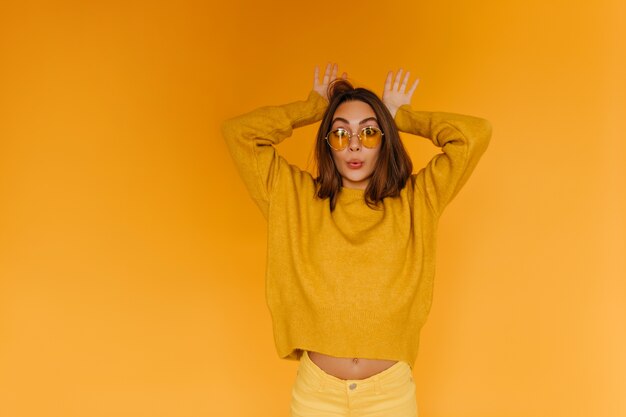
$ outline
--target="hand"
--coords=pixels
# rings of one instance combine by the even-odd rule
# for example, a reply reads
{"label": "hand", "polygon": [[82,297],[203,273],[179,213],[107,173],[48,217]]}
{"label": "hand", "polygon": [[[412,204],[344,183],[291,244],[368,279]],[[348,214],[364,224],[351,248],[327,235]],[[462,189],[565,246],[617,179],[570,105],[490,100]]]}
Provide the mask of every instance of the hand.
{"label": "hand", "polygon": [[[336,63],[334,64],[328,63],[326,67],[324,76],[321,82],[319,80],[319,67],[317,66],[315,67],[314,78],[313,90],[318,93],[327,100],[329,100],[328,93],[328,88],[329,84],[337,78],[338,67]],[[341,78],[343,79],[347,79],[347,74],[348,73],[344,72]]]}
{"label": "hand", "polygon": [[382,100],[387,107],[394,118],[399,107],[406,104],[410,104],[412,96],[419,82],[419,78],[415,80],[407,92],[406,89],[410,74],[411,73],[407,71],[401,83],[403,69],[399,69],[392,84],[393,76],[393,71],[389,72],[386,79],[384,89]]}

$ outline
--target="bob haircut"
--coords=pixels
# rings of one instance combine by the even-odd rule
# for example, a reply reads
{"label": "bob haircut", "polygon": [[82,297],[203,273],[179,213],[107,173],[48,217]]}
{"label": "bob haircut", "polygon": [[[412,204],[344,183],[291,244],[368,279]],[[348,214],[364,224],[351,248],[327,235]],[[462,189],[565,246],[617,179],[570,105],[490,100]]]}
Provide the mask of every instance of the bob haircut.
{"label": "bob haircut", "polygon": [[380,128],[384,134],[382,139],[376,164],[364,193],[366,204],[372,208],[378,208],[385,197],[397,197],[405,186],[412,173],[412,162],[400,139],[398,130],[391,114],[384,103],[375,93],[363,88],[354,88],[350,82],[342,79],[337,79],[330,84],[328,88],[329,105],[323,117],[318,131],[315,149],[315,159],[317,166],[318,176],[315,180],[318,198],[329,198],[331,212],[335,208],[338,195],[342,186],[342,178],[334,163],[330,147],[325,139],[330,130],[336,109],[344,102],[353,101],[361,101],[369,105],[375,113]]}

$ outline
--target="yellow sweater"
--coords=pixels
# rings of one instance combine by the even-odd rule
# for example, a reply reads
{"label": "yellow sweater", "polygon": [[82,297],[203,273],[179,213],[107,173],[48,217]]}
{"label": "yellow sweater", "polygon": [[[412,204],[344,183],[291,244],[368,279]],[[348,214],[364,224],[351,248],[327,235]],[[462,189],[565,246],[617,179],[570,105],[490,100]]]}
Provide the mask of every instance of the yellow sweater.
{"label": "yellow sweater", "polygon": [[281,358],[298,359],[304,349],[340,357],[354,357],[405,361],[413,366],[417,355],[420,330],[427,317],[431,304],[435,266],[436,230],[440,213],[466,181],[487,146],[491,131],[489,123],[483,119],[447,113],[418,112],[405,105],[398,110],[395,119],[399,130],[428,138],[443,150],[412,178],[397,198],[386,198],[380,210],[371,209],[364,202],[364,191],[344,188],[339,194],[335,210],[331,213],[328,199],[322,200],[315,197],[315,184],[311,174],[292,165],[279,155],[273,146],[291,135],[292,129],[320,121],[327,104],[326,100],[312,91],[307,100],[276,107],[264,107],[224,122],[223,133],[238,169],[250,193],[268,220],[266,291],[267,303],[272,316],[276,348]]}

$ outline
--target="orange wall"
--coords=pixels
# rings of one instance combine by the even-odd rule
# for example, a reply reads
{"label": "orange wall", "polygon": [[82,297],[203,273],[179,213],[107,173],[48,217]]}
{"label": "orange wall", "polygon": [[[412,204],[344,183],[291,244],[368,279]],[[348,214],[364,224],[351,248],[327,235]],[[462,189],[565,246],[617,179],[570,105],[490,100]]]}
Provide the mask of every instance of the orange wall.
{"label": "orange wall", "polygon": [[[216,7],[210,2],[8,1],[0,5],[0,415],[8,417],[187,416],[286,416],[296,363],[277,359],[264,298],[265,224],[238,178],[219,133],[220,120],[260,106],[306,98],[315,65],[337,60],[355,82],[380,92],[386,71],[404,66],[423,79],[412,104],[417,108],[469,113],[489,118],[494,126],[493,143],[470,181],[441,220],[435,299],[415,369],[421,415],[469,417],[626,416],[626,283],[626,199],[624,8],[623,1],[428,1],[265,2],[234,0]],[[280,148],[290,161],[309,167],[314,128],[305,128]],[[435,149],[413,137],[406,138],[417,165],[423,165]]]}

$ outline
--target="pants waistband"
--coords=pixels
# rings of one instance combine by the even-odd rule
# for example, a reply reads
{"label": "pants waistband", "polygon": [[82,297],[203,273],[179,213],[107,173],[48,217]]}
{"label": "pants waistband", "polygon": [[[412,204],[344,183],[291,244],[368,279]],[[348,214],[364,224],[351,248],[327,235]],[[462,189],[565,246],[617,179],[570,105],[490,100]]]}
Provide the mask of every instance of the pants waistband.
{"label": "pants waistband", "polygon": [[301,357],[298,372],[316,380],[319,390],[329,389],[346,392],[357,391],[361,392],[368,391],[372,391],[379,393],[387,387],[404,384],[412,380],[412,371],[410,366],[405,362],[399,361],[390,367],[384,370],[379,373],[364,379],[353,379],[343,380],[327,373],[316,365],[310,358],[305,350]]}

